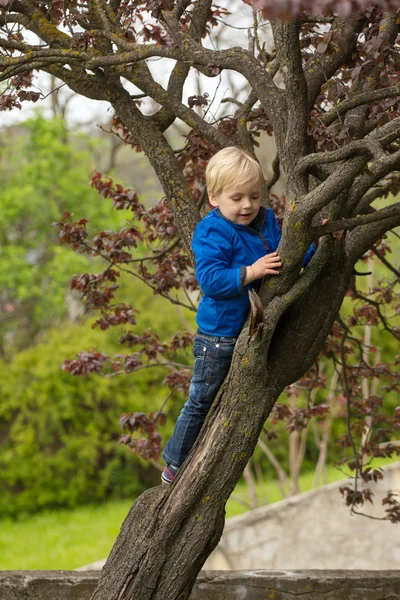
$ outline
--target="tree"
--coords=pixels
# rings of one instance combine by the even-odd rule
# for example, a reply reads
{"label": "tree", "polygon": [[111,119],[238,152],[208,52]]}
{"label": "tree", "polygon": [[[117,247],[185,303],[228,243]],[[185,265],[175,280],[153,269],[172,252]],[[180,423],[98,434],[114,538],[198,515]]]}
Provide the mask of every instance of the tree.
{"label": "tree", "polygon": [[[23,100],[36,100],[27,71],[43,70],[67,83],[73,91],[94,99],[109,101],[117,114],[115,124],[130,143],[144,150],[159,178],[168,204],[148,213],[133,195],[97,177],[93,183],[119,205],[129,206],[136,217],[146,219],[157,233],[164,232],[164,242],[175,238],[175,227],[188,256],[173,243],[155,251],[152,263],[161,266],[152,272],[140,260],[136,274],[167,295],[180,285],[173,278],[187,272],[191,235],[200,215],[203,162],[216,150],[235,143],[253,152],[259,131],[274,133],[279,165],[286,174],[286,205],[282,222],[283,235],[279,251],[285,265],[279,278],[264,281],[259,297],[252,297],[253,311],[238,340],[231,370],[219,393],[196,446],[181,471],[176,486],[149,490],[136,501],[126,520],[93,596],[94,600],[188,598],[198,572],[219,539],[223,528],[225,503],[252,454],[265,421],[284,387],[300,378],[315,362],[355,275],[354,265],[385,233],[400,224],[400,205],[391,199],[387,207],[371,206],[387,189],[398,192],[399,140],[400,135],[397,27],[394,3],[389,0],[369,9],[363,1],[329,3],[330,14],[314,14],[315,2],[286,2],[282,12],[266,0],[245,1],[270,17],[275,49],[269,54],[260,40],[258,13],[254,12],[254,23],[248,49],[236,46],[223,50],[206,48],[201,39],[227,12],[208,0],[92,1],[84,2],[2,0],[1,78],[11,83],[1,102],[4,109]],[[205,95],[184,98],[184,84],[192,68],[211,79],[227,69],[241,74],[248,81],[250,93],[230,118],[219,119],[202,118],[191,107],[209,104]],[[124,268],[134,258],[123,248],[134,249],[141,234],[134,225],[113,238],[101,233],[89,247],[84,221],[71,224],[66,217],[61,224],[62,237],[77,247],[104,254],[111,264]],[[175,60],[166,90],[153,78],[147,61],[153,56]],[[176,153],[163,134],[177,118],[190,128],[185,149]],[[100,294],[84,277],[74,283],[104,307],[112,292]],[[111,306],[101,325],[130,321],[126,307]],[[299,276],[303,256],[312,239],[323,238],[309,267]],[[138,105],[145,94],[161,107],[149,116]],[[101,283],[115,283],[115,269],[105,269]],[[340,241],[327,234],[339,228],[347,232]],[[41,40],[39,45],[23,34],[29,29]],[[129,93],[128,82],[140,90],[140,95]],[[280,73],[285,86],[275,84]],[[329,218],[329,224],[321,226],[321,217]]]}
{"label": "tree", "polygon": [[57,229],[51,226],[67,208],[72,214],[81,209],[94,227],[117,226],[122,223],[122,214],[117,215],[106,203],[96,203],[96,194],[88,185],[88,175],[92,161],[89,150],[90,140],[82,136],[75,136],[70,133],[70,143],[65,143],[67,126],[61,119],[47,120],[39,115],[22,124],[17,134],[12,128],[3,136],[0,151],[0,174],[2,185],[0,196],[2,209],[0,214],[2,265],[0,280],[0,354],[9,357],[11,353],[33,343],[40,332],[58,323],[70,313],[83,308],[77,297],[73,299],[71,293],[67,299],[67,284],[73,272],[88,268],[92,262],[88,257],[71,255],[69,250],[59,246]]}

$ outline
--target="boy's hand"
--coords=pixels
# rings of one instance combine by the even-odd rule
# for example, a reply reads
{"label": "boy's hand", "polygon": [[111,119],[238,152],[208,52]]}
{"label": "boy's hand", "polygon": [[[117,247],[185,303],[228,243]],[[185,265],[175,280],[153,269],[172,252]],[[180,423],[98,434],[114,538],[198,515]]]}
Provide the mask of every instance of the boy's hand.
{"label": "boy's hand", "polygon": [[255,280],[263,277],[267,275],[279,275],[279,269],[282,265],[281,260],[277,252],[273,252],[262,257],[250,266],[246,267],[246,276],[244,282],[244,286],[251,282]]}
{"label": "boy's hand", "polygon": [[[333,232],[332,235],[334,238],[339,239],[343,236],[344,230],[337,230]],[[329,222],[329,220],[327,219],[322,219],[321,222],[322,225],[327,225]]]}

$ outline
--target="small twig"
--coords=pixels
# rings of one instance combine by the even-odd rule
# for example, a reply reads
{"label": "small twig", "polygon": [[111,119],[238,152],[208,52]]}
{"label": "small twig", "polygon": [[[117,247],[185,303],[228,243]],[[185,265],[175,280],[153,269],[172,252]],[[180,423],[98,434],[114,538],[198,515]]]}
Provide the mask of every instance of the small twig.
{"label": "small twig", "polygon": [[389,520],[389,518],[388,516],[384,517],[378,517],[370,515],[367,514],[356,510],[354,507],[351,507],[351,514],[353,514],[366,517],[370,519],[375,520],[382,521]]}
{"label": "small twig", "polygon": [[154,418],[156,419],[163,410],[168,401],[177,390],[177,388],[173,388],[167,395],[163,401],[160,407],[156,413]]}
{"label": "small twig", "polygon": [[[144,365],[137,367],[128,373],[131,373],[136,372],[145,369],[156,367],[168,367],[173,366],[180,369],[185,368],[192,369],[192,367],[185,365],[181,363],[169,362],[163,363],[155,363]],[[110,373],[104,373],[106,374],[99,373],[99,375],[105,378],[111,378],[115,376],[122,375],[126,375],[127,373],[124,369]],[[169,396],[166,398],[169,399]],[[177,390],[172,390],[175,391]]]}
{"label": "small twig", "polygon": [[361,472],[361,467],[358,454],[355,443],[352,433],[351,428],[351,399],[348,378],[346,370],[345,352],[344,349],[345,343],[348,336],[349,329],[345,323],[341,321],[342,325],[345,329],[345,333],[342,338],[340,348],[340,352],[343,366],[342,375],[343,375],[344,389],[346,400],[347,409],[346,418],[347,431],[351,446],[353,450],[353,454],[356,466],[355,490],[357,490],[358,477]]}
{"label": "small twig", "polygon": [[391,263],[383,256],[379,253],[375,246],[371,248],[372,251],[382,263],[383,264],[392,272],[396,275],[397,279],[399,279],[400,281],[400,271],[391,265]]}

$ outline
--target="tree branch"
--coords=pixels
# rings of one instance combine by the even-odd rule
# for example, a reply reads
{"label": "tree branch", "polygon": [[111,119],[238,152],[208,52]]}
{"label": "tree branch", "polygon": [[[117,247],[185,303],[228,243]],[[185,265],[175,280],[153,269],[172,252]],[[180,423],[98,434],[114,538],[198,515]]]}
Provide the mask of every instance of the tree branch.
{"label": "tree branch", "polygon": [[277,154],[274,159],[272,163],[272,166],[273,172],[271,177],[266,184],[267,190],[270,191],[271,189],[279,179],[280,175],[280,165],[279,154]]}
{"label": "tree branch", "polygon": [[299,210],[298,218],[308,220],[325,207],[342,192],[346,191],[354,179],[366,165],[368,159],[365,154],[348,160],[345,169],[337,169],[332,173],[321,183],[298,202]]}
{"label": "tree branch", "polygon": [[162,106],[179,118],[191,128],[199,132],[215,146],[219,149],[232,145],[232,140],[219,131],[200,116],[192,109],[183,104],[177,95],[170,96],[152,77],[150,71],[141,69],[133,72],[129,72],[122,71],[121,74],[127,79],[133,83]]}
{"label": "tree branch", "polygon": [[298,300],[303,293],[315,282],[319,274],[325,265],[329,258],[331,250],[331,240],[325,240],[320,246],[316,254],[310,263],[300,276],[296,279],[290,289],[285,293],[281,293],[278,295],[266,285],[261,291],[261,296],[264,308],[264,320],[269,330],[273,331],[282,314],[294,303]]}
{"label": "tree branch", "polygon": [[379,260],[399,279],[400,282],[400,271],[394,267],[393,266],[377,249],[374,245],[371,249],[372,251]]}
{"label": "tree branch", "polygon": [[331,125],[338,117],[338,116],[343,114],[350,110],[362,105],[370,104],[381,99],[400,97],[400,82],[392,87],[379,89],[361,93],[352,98],[347,99],[341,102],[335,107],[329,111],[323,116],[320,117],[322,123],[327,126]]}
{"label": "tree branch", "polygon": [[[200,0],[194,5],[192,20],[189,26],[189,33],[196,41],[200,42],[203,34],[205,32],[210,10],[212,4],[212,0]],[[181,102],[184,85],[190,70],[190,64],[178,60],[173,69],[168,82],[167,91],[168,96],[175,99],[176,102]],[[173,110],[164,107],[150,118],[157,121],[159,127],[163,132],[175,121],[175,115]],[[177,2],[174,13],[178,20],[190,2],[189,0]]]}
{"label": "tree branch", "polygon": [[10,24],[17,24],[21,25],[25,27],[28,27],[29,23],[29,18],[21,14],[5,12],[4,14],[0,14],[0,26],[6,26]]}
{"label": "tree branch", "polygon": [[[357,205],[359,200],[369,189],[373,185],[394,168],[398,165],[400,151],[388,156],[381,148],[390,144],[395,139],[400,136],[400,116],[391,122],[383,126],[362,140],[356,140],[335,151],[314,154],[304,157],[296,168],[303,169],[309,169],[321,164],[335,162],[347,158],[345,168],[335,170],[316,188],[302,198],[299,204],[302,208],[301,212],[306,218],[314,215],[342,192],[346,190],[351,186],[347,203],[348,209],[352,210]],[[377,157],[375,161],[369,162],[368,173],[361,176],[361,182],[358,178],[353,184],[356,177],[368,162],[368,157],[372,155]],[[349,158],[355,154],[355,158]]]}
{"label": "tree branch", "polygon": [[276,20],[272,25],[277,54],[284,75],[287,107],[287,129],[285,133],[286,137],[291,142],[287,145],[285,154],[280,154],[281,162],[287,156],[284,167],[288,172],[288,166],[294,162],[293,158],[306,155],[307,148],[307,121],[308,117],[307,102],[307,85],[303,69],[299,38],[299,22],[295,19],[285,21]]}
{"label": "tree branch", "polygon": [[322,85],[332,77],[340,66],[351,56],[356,46],[358,34],[361,30],[364,19],[359,13],[354,13],[345,19],[336,18],[332,24],[331,30],[333,34],[330,44],[331,54],[320,57],[316,55],[307,62],[307,66],[305,70],[308,90],[308,108],[311,109],[316,99],[320,92]]}
{"label": "tree branch", "polygon": [[247,149],[250,153],[254,152],[253,144],[248,130],[247,128],[248,118],[252,109],[254,105],[258,100],[257,96],[253,90],[251,90],[244,104],[237,103],[240,105],[240,110],[236,113],[238,125],[238,139],[242,147]]}
{"label": "tree branch", "polygon": [[354,214],[368,214],[372,212],[376,212],[374,208],[370,206],[375,200],[381,197],[390,190],[391,185],[390,181],[384,185],[372,188],[368,193],[364,195],[354,211]]}
{"label": "tree branch", "polygon": [[347,261],[349,265],[353,266],[387,231],[400,225],[400,214],[396,214],[385,219],[362,225],[358,227],[350,234],[346,237],[346,249]]}
{"label": "tree branch", "polygon": [[200,218],[200,213],[195,203],[190,189],[185,179],[174,152],[156,125],[148,121],[131,99],[129,94],[122,85],[115,86],[111,97],[113,106],[126,127],[134,134],[136,140],[142,147],[151,164],[155,170],[162,186],[181,236],[194,265],[194,258],[191,243],[193,232]]}
{"label": "tree branch", "polygon": [[44,13],[36,8],[34,4],[28,0],[13,0],[12,8],[15,12],[23,15],[29,19],[29,24],[27,28],[38,36],[42,40],[54,48],[61,47],[69,50],[71,43],[71,37],[61,31],[45,17]]}
{"label": "tree branch", "polygon": [[347,205],[349,212],[353,212],[358,207],[360,199],[378,182],[392,171],[400,169],[400,150],[392,154],[384,156],[373,162],[369,165],[368,172],[361,174],[354,182],[351,186],[348,197]]}
{"label": "tree branch", "polygon": [[382,156],[386,156],[380,144],[373,140],[366,139],[364,140],[355,140],[342,147],[337,150],[330,152],[323,152],[311,154],[299,160],[295,170],[302,174],[317,165],[334,163],[350,157],[362,154],[363,155],[367,154],[371,157],[381,158]]}
{"label": "tree branch", "polygon": [[395,204],[387,207],[370,214],[342,220],[338,221],[334,221],[324,226],[318,227],[313,227],[311,230],[314,240],[320,237],[339,230],[346,230],[350,231],[361,225],[364,225],[392,217],[400,217],[400,203]]}

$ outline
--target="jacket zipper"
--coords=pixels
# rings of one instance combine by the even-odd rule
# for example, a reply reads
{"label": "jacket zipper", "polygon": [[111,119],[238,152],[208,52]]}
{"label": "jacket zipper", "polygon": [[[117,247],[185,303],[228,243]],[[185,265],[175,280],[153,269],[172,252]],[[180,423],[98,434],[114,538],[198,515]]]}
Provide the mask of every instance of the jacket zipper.
{"label": "jacket zipper", "polygon": [[265,212],[263,221],[261,224],[260,229],[260,233],[257,233],[258,236],[261,240],[264,246],[267,251],[267,253],[271,253],[271,250],[270,250],[266,241],[263,235],[262,236],[262,231],[266,216],[267,213]]}

